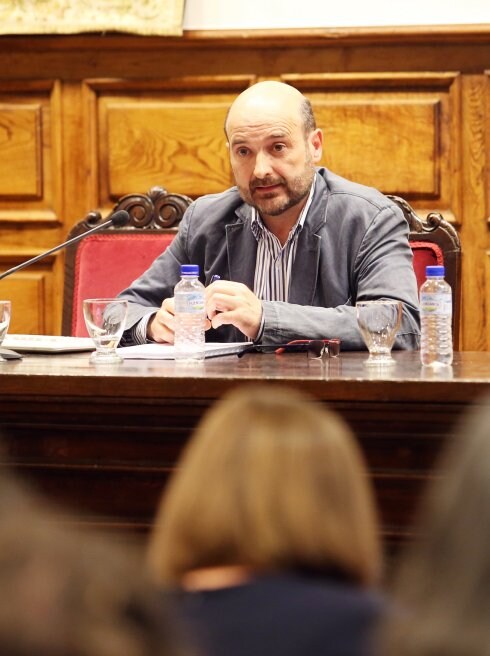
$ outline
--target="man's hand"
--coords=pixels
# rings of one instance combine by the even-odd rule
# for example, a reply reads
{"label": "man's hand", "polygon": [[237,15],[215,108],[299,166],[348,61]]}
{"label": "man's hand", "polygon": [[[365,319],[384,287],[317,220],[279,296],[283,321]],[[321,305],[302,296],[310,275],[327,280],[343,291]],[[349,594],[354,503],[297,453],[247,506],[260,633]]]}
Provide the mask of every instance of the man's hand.
{"label": "man's hand", "polygon": [[217,328],[222,325],[233,325],[253,341],[257,336],[260,328],[262,316],[262,302],[245,284],[223,280],[219,280],[209,285],[206,289],[206,311],[213,328]]}
{"label": "man's hand", "polygon": [[174,297],[164,299],[164,300],[159,311],[149,320],[147,328],[147,337],[156,342],[160,342],[174,343]]}
{"label": "man's hand", "polygon": [[[169,297],[164,300],[160,309],[148,322],[147,331],[147,337],[156,342],[174,343],[174,316],[175,312],[174,307],[174,297]],[[206,319],[205,330],[208,330],[211,326],[210,320]]]}

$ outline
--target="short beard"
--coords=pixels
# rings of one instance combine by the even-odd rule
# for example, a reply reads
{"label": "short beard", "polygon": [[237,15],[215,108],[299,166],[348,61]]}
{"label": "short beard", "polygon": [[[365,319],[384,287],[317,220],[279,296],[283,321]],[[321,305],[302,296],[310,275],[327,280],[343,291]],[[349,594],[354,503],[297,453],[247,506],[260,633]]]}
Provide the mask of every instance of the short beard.
{"label": "short beard", "polygon": [[261,200],[260,204],[252,200],[251,204],[260,214],[264,214],[270,216],[278,216],[282,214],[292,207],[300,203],[309,193],[313,176],[307,181],[305,175],[295,177],[290,183],[282,183],[287,192],[287,197],[284,201],[279,198],[274,198],[268,199],[265,197]]}
{"label": "short beard", "polygon": [[[239,192],[243,200],[248,204],[252,206],[262,215],[275,216],[279,216],[302,201],[309,194],[315,173],[315,168],[308,162],[303,173],[288,181],[283,178],[276,180],[267,178],[262,180],[253,179],[247,189],[239,188]],[[254,200],[253,193],[257,186],[268,186],[266,185],[281,184],[286,192],[286,198],[275,197],[275,194],[271,194],[271,198],[263,197],[259,203]]]}

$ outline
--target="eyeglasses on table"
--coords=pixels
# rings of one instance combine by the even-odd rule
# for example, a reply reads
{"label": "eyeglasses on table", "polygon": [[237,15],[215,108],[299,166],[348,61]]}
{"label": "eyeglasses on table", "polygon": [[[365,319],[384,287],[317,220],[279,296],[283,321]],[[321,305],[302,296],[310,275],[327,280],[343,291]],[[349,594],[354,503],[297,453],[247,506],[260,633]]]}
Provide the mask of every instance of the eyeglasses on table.
{"label": "eyeglasses on table", "polygon": [[331,338],[329,339],[308,339],[294,340],[284,344],[255,344],[248,347],[238,354],[239,359],[247,353],[274,353],[278,355],[285,353],[302,352],[306,352],[308,359],[321,359],[333,357],[337,357],[340,353],[341,340],[338,338]]}

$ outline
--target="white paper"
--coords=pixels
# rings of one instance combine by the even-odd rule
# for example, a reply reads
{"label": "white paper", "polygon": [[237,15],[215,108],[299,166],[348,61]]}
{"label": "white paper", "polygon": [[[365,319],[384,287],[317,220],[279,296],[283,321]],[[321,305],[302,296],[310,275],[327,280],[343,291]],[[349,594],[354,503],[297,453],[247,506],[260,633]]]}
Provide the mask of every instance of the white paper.
{"label": "white paper", "polygon": [[95,349],[95,345],[91,338],[68,336],[38,335],[32,334],[7,334],[2,344],[3,347],[22,352],[57,353],[69,352],[90,351]]}
{"label": "white paper", "polygon": [[[125,359],[174,359],[175,353],[174,346],[170,344],[151,343],[141,345],[117,348],[117,353]],[[231,343],[223,342],[211,343],[205,343],[205,357],[207,358],[240,353],[247,348],[252,345],[252,342],[237,342]]]}

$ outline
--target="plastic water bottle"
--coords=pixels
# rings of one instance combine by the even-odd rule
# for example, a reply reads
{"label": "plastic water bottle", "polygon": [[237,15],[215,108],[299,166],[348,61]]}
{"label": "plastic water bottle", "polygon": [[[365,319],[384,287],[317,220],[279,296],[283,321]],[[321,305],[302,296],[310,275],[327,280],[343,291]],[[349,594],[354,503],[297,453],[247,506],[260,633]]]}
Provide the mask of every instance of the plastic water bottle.
{"label": "plastic water bottle", "polygon": [[452,364],[453,356],[452,331],[452,293],[450,285],[444,280],[445,266],[426,266],[426,280],[420,289],[421,335],[421,361],[424,366],[439,367]]}
{"label": "plastic water bottle", "polygon": [[205,330],[205,287],[198,279],[199,271],[199,265],[181,265],[181,279],[174,288],[175,332],[174,337],[175,359],[181,361],[195,362],[204,360]]}

